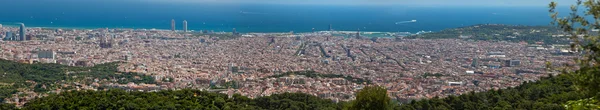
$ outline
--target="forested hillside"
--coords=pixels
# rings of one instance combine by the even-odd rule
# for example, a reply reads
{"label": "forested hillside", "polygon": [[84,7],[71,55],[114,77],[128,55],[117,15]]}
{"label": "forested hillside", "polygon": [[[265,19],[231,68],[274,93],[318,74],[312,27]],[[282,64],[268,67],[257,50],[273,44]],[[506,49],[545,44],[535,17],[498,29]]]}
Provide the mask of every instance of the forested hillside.
{"label": "forested hillside", "polygon": [[59,95],[54,95],[39,99],[26,104],[23,109],[56,109],[158,109],[163,110],[186,109],[209,109],[213,110],[224,109],[244,109],[251,110],[266,109],[270,110],[279,109],[300,109],[323,110],[331,110],[342,109],[344,103],[336,103],[330,100],[325,99],[321,99],[311,95],[299,93],[291,93],[277,94],[266,97],[262,97],[254,99],[250,99],[239,94],[229,97],[225,94],[214,93],[197,90],[183,90],[171,91],[149,92],[127,92],[123,90],[114,89],[107,91],[80,91],[64,93]]}
{"label": "forested hillside", "polygon": [[[135,73],[122,73],[117,71],[118,62],[98,65],[91,67],[74,67],[55,64],[43,64],[39,63],[35,64],[25,64],[4,60],[0,60],[0,102],[4,102],[5,99],[18,92],[32,91],[38,93],[46,93],[52,90],[62,89],[63,90],[69,90],[75,88],[75,83],[89,85],[95,82],[100,83],[107,82],[111,82],[125,84],[130,82],[151,84],[155,83],[154,78],[146,75]],[[92,79],[97,79],[100,81],[95,81]],[[63,86],[68,85],[70,86]]]}
{"label": "forested hillside", "polygon": [[536,82],[530,82],[514,88],[502,89],[476,93],[472,92],[471,93],[458,96],[451,96],[444,98],[436,98],[417,101],[402,105],[400,109],[409,110],[417,109],[421,110],[436,109],[480,110],[494,109],[503,110],[514,110],[521,109],[534,110],[538,109],[549,110],[565,109],[564,104],[568,101],[581,99],[591,97],[580,92],[575,91],[575,89],[572,85],[572,82],[567,79],[565,75],[560,75],[556,77],[548,77]]}
{"label": "forested hillside", "polygon": [[569,43],[568,38],[564,37],[553,37],[553,35],[559,35],[563,32],[558,28],[550,26],[530,26],[514,25],[492,24],[482,24],[480,25],[476,25],[464,27],[457,28],[447,29],[437,32],[420,34],[418,35],[408,36],[407,38],[437,39],[460,38],[464,39],[481,40],[507,41],[518,42],[524,41],[530,43],[540,42],[544,42],[550,44],[564,44]]}

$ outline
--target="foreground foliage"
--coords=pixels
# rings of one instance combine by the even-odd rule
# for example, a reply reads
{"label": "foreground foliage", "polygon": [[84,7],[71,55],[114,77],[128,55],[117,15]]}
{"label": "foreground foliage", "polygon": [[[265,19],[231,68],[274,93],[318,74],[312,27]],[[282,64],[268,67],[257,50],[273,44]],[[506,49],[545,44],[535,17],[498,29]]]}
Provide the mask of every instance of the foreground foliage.
{"label": "foreground foliage", "polygon": [[[600,102],[596,101],[600,99],[600,32],[595,30],[600,29],[600,2],[597,0],[577,0],[575,5],[571,5],[569,16],[559,17],[558,12],[556,12],[557,2],[552,2],[548,5],[550,9],[551,17],[554,21],[552,23],[567,33],[569,33],[569,39],[572,41],[571,46],[571,50],[581,56],[575,59],[577,66],[569,65],[565,65],[569,68],[562,69],[562,72],[569,76],[574,83],[578,91],[591,95],[591,98],[583,100],[575,100],[566,105],[569,109],[599,109]],[[577,71],[568,71],[573,69]]]}
{"label": "foreground foliage", "polygon": [[269,96],[252,99],[237,94],[229,97],[225,94],[206,92],[207,91],[191,90],[164,91],[156,92],[127,92],[123,90],[114,89],[107,91],[79,91],[63,93],[59,95],[53,95],[35,100],[26,104],[24,110],[33,109],[159,109],[163,110],[186,109],[246,109],[250,110],[265,109],[273,110],[274,109],[300,109],[323,110],[329,110],[342,109],[344,103],[336,103],[327,99],[322,99],[308,94],[296,93],[291,93],[277,94]]}
{"label": "foreground foliage", "polygon": [[494,109],[507,110],[526,109],[530,110],[539,109],[565,109],[562,105],[571,100],[577,100],[589,97],[581,92],[576,91],[571,82],[566,75],[558,75],[560,76],[543,78],[536,82],[527,82],[517,87],[476,93],[472,92],[467,94],[456,96],[451,96],[444,98],[436,98],[417,101],[402,105],[400,108],[406,110],[410,110],[417,109],[421,110],[436,109],[456,109],[461,110],[465,109],[474,110],[479,110]]}
{"label": "foreground foliage", "polygon": [[389,110],[393,109],[394,105],[390,105],[392,104],[390,99],[385,88],[373,86],[369,86],[364,88],[360,91],[357,93],[357,97],[356,100],[352,101],[350,106],[349,107],[350,110]]}

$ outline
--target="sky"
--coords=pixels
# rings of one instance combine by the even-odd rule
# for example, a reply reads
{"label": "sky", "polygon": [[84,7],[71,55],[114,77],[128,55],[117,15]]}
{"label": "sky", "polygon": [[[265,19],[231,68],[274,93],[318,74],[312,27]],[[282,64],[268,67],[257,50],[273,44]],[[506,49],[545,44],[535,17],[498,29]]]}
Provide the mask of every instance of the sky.
{"label": "sky", "polygon": [[555,1],[559,3],[559,6],[567,6],[571,4],[575,3],[575,0],[140,0],[138,1],[153,2],[160,2],[183,3],[246,3],[269,4],[301,4],[324,5],[403,5],[426,6],[545,6],[552,1]]}

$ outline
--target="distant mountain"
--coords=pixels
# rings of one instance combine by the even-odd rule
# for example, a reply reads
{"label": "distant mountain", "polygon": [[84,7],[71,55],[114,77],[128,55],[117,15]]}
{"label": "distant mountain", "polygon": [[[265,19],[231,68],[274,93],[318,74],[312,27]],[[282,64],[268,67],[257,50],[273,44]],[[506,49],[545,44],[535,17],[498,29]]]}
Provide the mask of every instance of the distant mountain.
{"label": "distant mountain", "polygon": [[535,26],[515,25],[493,24],[482,24],[478,25],[457,28],[447,29],[437,32],[420,34],[418,35],[408,36],[407,38],[435,39],[457,38],[477,40],[486,40],[503,41],[522,42],[522,41],[530,43],[543,42],[549,44],[564,44],[569,43],[568,38],[564,37],[556,37],[564,33],[558,28],[549,26]]}

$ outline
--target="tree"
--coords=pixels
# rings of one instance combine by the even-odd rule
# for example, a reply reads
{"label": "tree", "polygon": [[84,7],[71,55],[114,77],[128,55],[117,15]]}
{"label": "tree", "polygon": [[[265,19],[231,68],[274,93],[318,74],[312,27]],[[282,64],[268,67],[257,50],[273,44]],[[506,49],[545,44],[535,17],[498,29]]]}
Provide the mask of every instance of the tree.
{"label": "tree", "polygon": [[[591,31],[595,29],[600,29],[600,3],[596,0],[577,0],[576,4],[570,6],[571,11],[568,16],[560,18],[558,16],[559,12],[556,12],[557,3],[552,1],[549,5],[551,16],[553,20],[553,24],[558,26],[565,32],[570,34],[569,39],[572,40],[571,46],[571,50],[576,52],[580,57],[576,58],[575,60],[578,66],[571,66],[568,68],[563,68],[562,71],[569,76],[575,85],[576,89],[590,96],[596,100],[600,99],[600,41],[599,43],[600,37],[598,31]],[[576,101],[572,103],[579,102],[584,103],[583,105],[589,105],[585,103],[600,104],[598,102],[584,101]],[[578,69],[575,71],[567,71],[570,69]],[[584,8],[584,10],[580,10],[580,8]]]}
{"label": "tree", "polygon": [[387,90],[385,88],[377,86],[368,86],[359,91],[356,96],[357,98],[352,103],[352,104],[349,109],[352,110],[386,110],[391,109],[389,105],[387,104],[390,104],[390,99],[387,94]]}
{"label": "tree", "polygon": [[594,109],[600,109],[600,107],[599,105],[595,105],[599,102],[591,98],[589,99],[583,99],[575,101],[571,101],[567,102],[566,106],[564,106],[568,109],[575,110],[582,110],[587,109],[585,110]]}
{"label": "tree", "polygon": [[3,110],[15,110],[16,109],[15,105],[11,104],[4,103],[0,103],[0,109]]}

